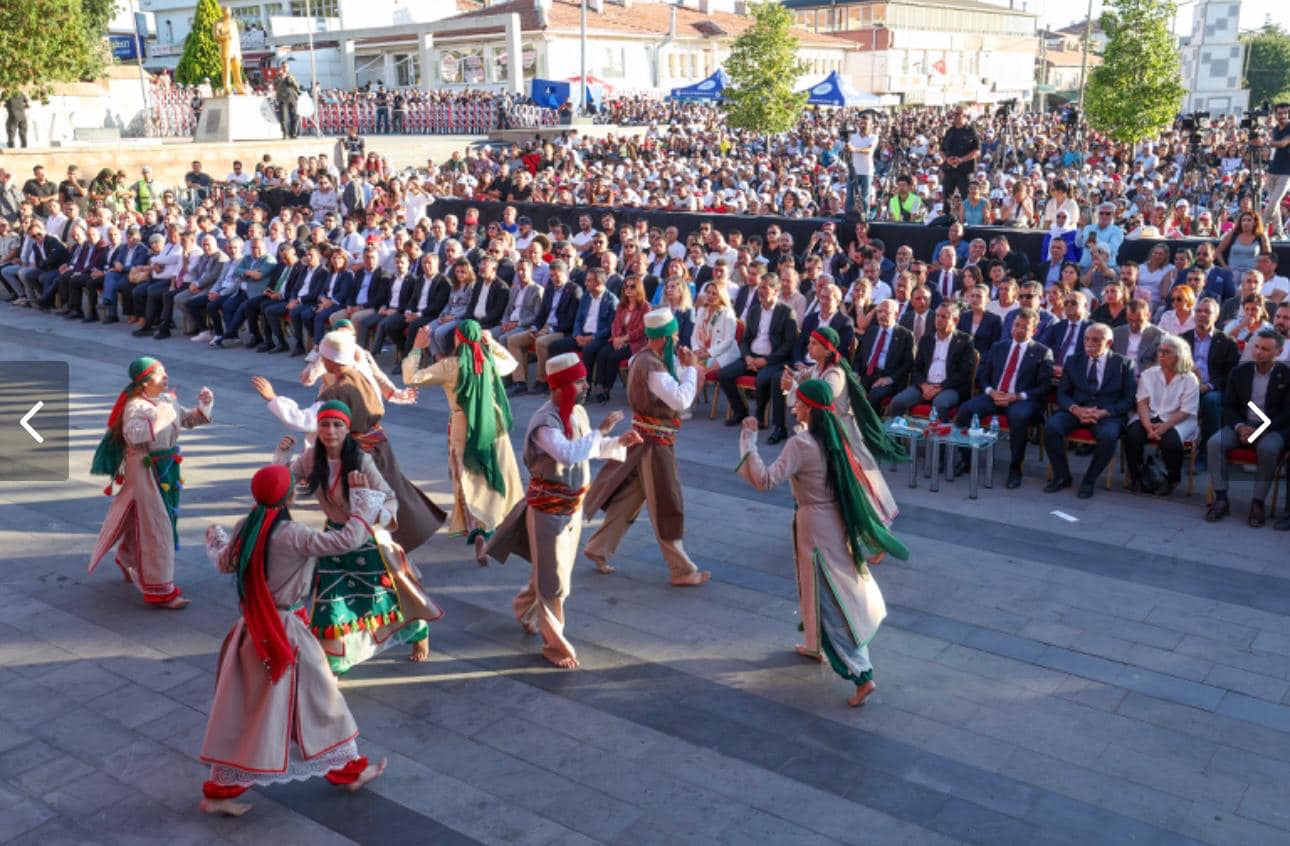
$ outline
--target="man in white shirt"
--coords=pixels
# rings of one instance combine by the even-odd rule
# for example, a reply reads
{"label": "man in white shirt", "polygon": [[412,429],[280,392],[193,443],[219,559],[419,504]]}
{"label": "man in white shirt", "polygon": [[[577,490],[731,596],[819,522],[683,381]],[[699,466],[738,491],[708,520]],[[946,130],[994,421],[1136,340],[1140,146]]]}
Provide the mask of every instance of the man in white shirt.
{"label": "man in white shirt", "polygon": [[252,175],[244,171],[243,164],[240,160],[232,163],[233,170],[227,176],[225,182],[232,183],[240,187],[244,187],[248,185],[252,182]]}
{"label": "man in white shirt", "polygon": [[1279,305],[1290,295],[1290,278],[1277,274],[1278,264],[1278,255],[1273,252],[1263,252],[1256,258],[1256,268],[1262,276],[1264,281],[1262,292],[1266,300]]}
{"label": "man in white shirt", "polygon": [[1136,373],[1140,374],[1150,367],[1156,365],[1159,343],[1164,333],[1158,327],[1151,324],[1149,315],[1150,307],[1146,301],[1132,298],[1126,306],[1126,324],[1114,328],[1112,349],[1134,363]]}
{"label": "man in white shirt", "polygon": [[[507,345],[511,336],[520,333],[527,333],[535,320],[542,301],[542,289],[532,281],[532,265],[527,258],[522,258],[516,266],[514,279],[509,292],[507,304],[499,330],[495,337],[498,342]],[[526,359],[516,359],[522,362]]]}
{"label": "man in white shirt", "polygon": [[856,128],[848,138],[844,152],[850,156],[851,171],[846,204],[846,212],[857,211],[863,221],[868,219],[873,170],[873,156],[879,142],[877,134],[872,131],[872,124],[868,115],[861,115]]}
{"label": "man in white shirt", "polygon": [[592,221],[590,215],[584,214],[578,217],[579,231],[573,234],[570,240],[580,253],[585,253],[592,248],[595,237],[599,234],[592,226]]}

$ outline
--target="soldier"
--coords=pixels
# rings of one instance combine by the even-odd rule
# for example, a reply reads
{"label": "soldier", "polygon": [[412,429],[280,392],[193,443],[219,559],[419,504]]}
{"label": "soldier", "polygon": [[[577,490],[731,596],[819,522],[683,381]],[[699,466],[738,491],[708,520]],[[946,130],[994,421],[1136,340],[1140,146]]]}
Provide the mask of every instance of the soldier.
{"label": "soldier", "polygon": [[30,104],[26,95],[19,91],[14,91],[5,100],[6,116],[6,129],[8,145],[11,149],[15,147],[15,135],[20,139],[22,148],[27,148],[28,126],[27,109]]}
{"label": "soldier", "polygon": [[285,138],[296,138],[298,134],[298,127],[297,104],[302,89],[288,67],[284,66],[275,86],[279,117]]}

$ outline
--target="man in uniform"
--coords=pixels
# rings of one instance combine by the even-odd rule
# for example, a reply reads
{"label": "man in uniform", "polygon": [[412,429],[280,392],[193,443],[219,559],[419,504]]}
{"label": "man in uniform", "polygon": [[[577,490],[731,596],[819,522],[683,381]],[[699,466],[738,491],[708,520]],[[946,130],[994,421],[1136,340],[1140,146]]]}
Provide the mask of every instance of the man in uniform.
{"label": "man in uniform", "polygon": [[278,106],[279,119],[283,130],[284,138],[296,138],[298,134],[298,125],[297,106],[301,88],[288,67],[284,65],[275,85],[275,94]]}
{"label": "man in uniform", "polygon": [[20,91],[16,91],[9,94],[5,99],[6,117],[6,129],[8,145],[11,149],[15,147],[15,137],[20,138],[22,148],[27,148],[28,144],[27,138],[28,128],[27,109],[29,105],[29,99]]}

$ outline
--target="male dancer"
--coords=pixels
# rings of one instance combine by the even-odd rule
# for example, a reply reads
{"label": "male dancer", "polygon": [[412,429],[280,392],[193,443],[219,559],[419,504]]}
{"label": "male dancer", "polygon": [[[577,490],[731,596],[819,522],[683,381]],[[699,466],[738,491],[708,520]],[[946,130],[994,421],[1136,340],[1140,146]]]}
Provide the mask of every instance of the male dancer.
{"label": "male dancer", "polygon": [[615,571],[608,563],[623,536],[639,514],[643,505],[648,505],[657,540],[675,586],[699,586],[710,579],[710,571],[701,571],[683,549],[684,521],[682,492],[677,473],[674,445],[681,421],[678,415],[694,402],[698,373],[692,351],[684,346],[674,350],[677,322],[669,308],[659,308],[645,316],[646,347],[631,360],[628,377],[628,400],[633,412],[633,428],[642,436],[642,442],[628,449],[625,460],[602,467],[587,493],[583,511],[589,518],[601,509],[607,513],[603,524],[586,545],[584,553],[603,574]]}
{"label": "male dancer", "polygon": [[525,436],[523,458],[531,474],[525,499],[516,504],[484,549],[503,563],[511,553],[532,561],[532,572],[527,587],[517,595],[512,605],[518,621],[528,634],[541,633],[544,643],[543,656],[557,667],[570,669],[578,667],[576,652],[564,636],[564,601],[570,593],[572,572],[581,534],[581,516],[579,512],[590,478],[590,458],[623,461],[627,447],[642,444],[642,437],[633,429],[612,440],[608,434],[622,418],[622,411],[611,412],[597,430],[592,430],[584,407],[580,403],[587,391],[587,373],[578,353],[565,353],[546,361],[546,379],[552,397],[533,414]]}

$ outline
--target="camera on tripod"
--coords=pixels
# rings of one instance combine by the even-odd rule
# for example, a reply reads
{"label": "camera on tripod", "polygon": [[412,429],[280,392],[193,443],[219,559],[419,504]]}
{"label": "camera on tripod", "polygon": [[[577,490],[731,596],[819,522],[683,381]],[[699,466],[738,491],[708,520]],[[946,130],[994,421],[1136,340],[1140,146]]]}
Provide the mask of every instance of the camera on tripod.
{"label": "camera on tripod", "polygon": [[1200,130],[1204,127],[1204,122],[1210,118],[1210,113],[1206,111],[1194,111],[1183,115],[1181,123],[1183,131],[1188,133],[1188,143],[1194,147],[1198,147],[1202,141],[1202,135]]}
{"label": "camera on tripod", "polygon": [[1006,119],[1010,116],[1012,112],[1017,106],[1019,102],[1017,98],[1011,98],[1002,102],[996,110],[994,117],[997,119]]}
{"label": "camera on tripod", "polygon": [[1272,109],[1269,101],[1265,100],[1260,107],[1252,110],[1247,110],[1244,114],[1239,124],[1239,128],[1248,130],[1260,128],[1260,122],[1271,114]]}

